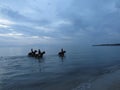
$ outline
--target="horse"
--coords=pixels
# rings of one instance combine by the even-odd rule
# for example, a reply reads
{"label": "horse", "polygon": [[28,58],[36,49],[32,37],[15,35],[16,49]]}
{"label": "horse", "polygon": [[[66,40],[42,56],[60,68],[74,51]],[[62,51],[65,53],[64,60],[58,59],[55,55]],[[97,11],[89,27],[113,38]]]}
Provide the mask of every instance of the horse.
{"label": "horse", "polygon": [[33,51],[33,49],[30,50],[32,51],[28,53],[29,58],[30,57],[41,58],[42,58],[45,53],[45,51],[41,52],[39,48],[37,55],[36,52],[38,51],[36,50]]}
{"label": "horse", "polygon": [[33,57],[36,55],[37,50],[33,51],[35,52],[32,51],[28,53],[28,56]]}
{"label": "horse", "polygon": [[66,51],[62,51],[57,54],[61,57],[64,57],[64,53],[66,53]]}
{"label": "horse", "polygon": [[39,54],[35,54],[35,56],[33,57],[38,58],[42,58],[45,53],[45,51],[44,51]]}

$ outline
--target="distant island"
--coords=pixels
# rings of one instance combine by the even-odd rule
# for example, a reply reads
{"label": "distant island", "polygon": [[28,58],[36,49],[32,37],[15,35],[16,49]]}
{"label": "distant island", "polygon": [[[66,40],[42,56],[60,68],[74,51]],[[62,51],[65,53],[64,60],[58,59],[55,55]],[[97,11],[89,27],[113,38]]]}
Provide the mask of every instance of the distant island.
{"label": "distant island", "polygon": [[120,43],[116,44],[104,44],[92,45],[95,46],[120,46]]}

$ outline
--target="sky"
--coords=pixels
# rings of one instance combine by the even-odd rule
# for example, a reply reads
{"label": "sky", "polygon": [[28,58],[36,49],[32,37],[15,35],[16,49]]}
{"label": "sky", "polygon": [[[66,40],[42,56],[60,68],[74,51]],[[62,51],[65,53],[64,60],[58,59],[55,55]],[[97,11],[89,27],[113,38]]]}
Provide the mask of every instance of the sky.
{"label": "sky", "polygon": [[48,45],[53,44],[51,45],[58,44],[88,44],[109,43],[120,43],[120,1],[118,0],[0,0],[0,46],[11,45],[40,45],[44,44],[43,45],[47,44]]}

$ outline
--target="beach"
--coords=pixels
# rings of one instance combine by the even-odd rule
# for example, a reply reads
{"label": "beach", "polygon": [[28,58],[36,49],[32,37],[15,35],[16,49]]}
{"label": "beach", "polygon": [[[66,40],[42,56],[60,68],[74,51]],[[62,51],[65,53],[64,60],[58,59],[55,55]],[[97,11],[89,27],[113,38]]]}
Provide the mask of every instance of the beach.
{"label": "beach", "polygon": [[113,72],[102,76],[97,79],[93,82],[91,84],[91,88],[87,89],[88,90],[120,90],[120,70]]}
{"label": "beach", "polygon": [[113,72],[112,72],[98,77],[94,80],[92,82],[80,84],[76,89],[72,89],[75,90],[120,90],[120,70],[118,70]]}

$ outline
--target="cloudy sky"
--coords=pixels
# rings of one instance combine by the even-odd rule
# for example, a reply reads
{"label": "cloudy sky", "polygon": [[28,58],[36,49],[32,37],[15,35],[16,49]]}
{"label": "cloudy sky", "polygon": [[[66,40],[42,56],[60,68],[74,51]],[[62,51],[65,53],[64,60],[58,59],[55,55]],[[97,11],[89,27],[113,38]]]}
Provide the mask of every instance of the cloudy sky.
{"label": "cloudy sky", "polygon": [[120,41],[120,1],[118,0],[0,0],[0,46],[3,45],[23,45],[44,44],[54,44],[59,43],[72,44],[72,43],[76,44],[80,44],[84,43],[88,44],[105,43],[119,43]]}

